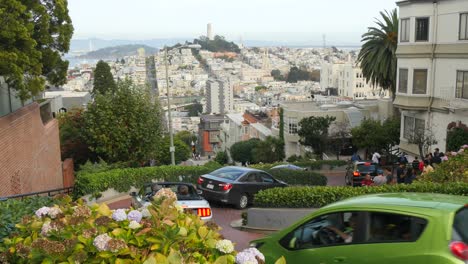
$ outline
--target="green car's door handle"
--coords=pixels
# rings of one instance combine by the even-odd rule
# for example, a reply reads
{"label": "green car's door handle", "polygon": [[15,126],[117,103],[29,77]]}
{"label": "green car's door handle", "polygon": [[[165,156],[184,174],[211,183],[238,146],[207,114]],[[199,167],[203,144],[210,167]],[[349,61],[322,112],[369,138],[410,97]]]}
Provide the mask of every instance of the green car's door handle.
{"label": "green car's door handle", "polygon": [[346,259],[346,257],[335,257],[334,260],[335,264],[336,263],[344,262]]}

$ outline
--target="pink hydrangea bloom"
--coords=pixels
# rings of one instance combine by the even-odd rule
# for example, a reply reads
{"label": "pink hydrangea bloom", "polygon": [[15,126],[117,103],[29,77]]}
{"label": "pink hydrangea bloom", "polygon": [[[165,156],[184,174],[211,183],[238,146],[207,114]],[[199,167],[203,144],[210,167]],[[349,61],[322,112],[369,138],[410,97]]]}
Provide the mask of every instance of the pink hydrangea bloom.
{"label": "pink hydrangea bloom", "polygon": [[127,217],[129,221],[136,221],[138,223],[140,222],[143,216],[142,213],[136,210],[133,210],[128,213]]}
{"label": "pink hydrangea bloom", "polygon": [[127,215],[125,211],[125,209],[118,209],[113,212],[112,217],[115,221],[123,221],[127,219]]}
{"label": "pink hydrangea bloom", "polygon": [[106,234],[101,234],[94,239],[93,244],[99,251],[105,251],[108,249],[107,245],[108,243],[112,238]]}

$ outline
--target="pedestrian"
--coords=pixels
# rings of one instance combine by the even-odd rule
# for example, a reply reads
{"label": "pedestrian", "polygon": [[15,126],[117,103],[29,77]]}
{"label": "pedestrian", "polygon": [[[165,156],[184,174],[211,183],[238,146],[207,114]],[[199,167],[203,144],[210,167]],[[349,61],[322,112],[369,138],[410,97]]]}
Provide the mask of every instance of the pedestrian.
{"label": "pedestrian", "polygon": [[399,164],[399,167],[397,169],[397,182],[401,184],[402,183],[404,183],[405,179],[405,164]]}
{"label": "pedestrian", "polygon": [[375,151],[372,156],[372,161],[375,163],[380,164],[381,155],[376,151]]}
{"label": "pedestrian", "polygon": [[426,174],[431,172],[435,170],[434,169],[429,163],[430,162],[425,161],[424,164],[425,164],[422,174]]}
{"label": "pedestrian", "polygon": [[441,160],[441,162],[448,161],[448,158],[442,151],[439,155],[439,156]]}
{"label": "pedestrian", "polygon": [[351,158],[352,163],[353,162],[362,160],[361,159],[361,157],[356,153],[358,152],[354,152]]}
{"label": "pedestrian", "polygon": [[373,181],[375,186],[379,186],[383,185],[387,183],[387,179],[383,174],[383,172],[379,172],[379,174],[378,175],[374,177]]}
{"label": "pedestrian", "polygon": [[433,154],[433,157],[439,157],[440,151],[439,153],[439,148],[435,148],[435,150]]}
{"label": "pedestrian", "polygon": [[405,164],[405,166],[408,162],[407,158],[406,157],[406,153],[405,152],[401,153],[401,154],[398,161],[400,164]]}
{"label": "pedestrian", "polygon": [[373,182],[369,173],[368,172],[365,176],[365,178],[366,179],[362,180],[361,185],[364,186],[370,186],[374,185],[374,182]]}
{"label": "pedestrian", "polygon": [[417,175],[417,169],[412,168],[408,168],[407,175],[406,175],[404,183],[406,184],[410,184],[416,179]]}
{"label": "pedestrian", "polygon": [[418,156],[415,156],[414,160],[412,162],[412,168],[416,170],[419,170],[419,161]]}
{"label": "pedestrian", "polygon": [[391,184],[391,183],[394,179],[394,177],[391,169],[390,168],[386,168],[385,170],[386,176],[386,182],[387,184]]}
{"label": "pedestrian", "polygon": [[420,173],[424,170],[424,168],[425,164],[423,160],[421,160],[418,165],[418,169]]}

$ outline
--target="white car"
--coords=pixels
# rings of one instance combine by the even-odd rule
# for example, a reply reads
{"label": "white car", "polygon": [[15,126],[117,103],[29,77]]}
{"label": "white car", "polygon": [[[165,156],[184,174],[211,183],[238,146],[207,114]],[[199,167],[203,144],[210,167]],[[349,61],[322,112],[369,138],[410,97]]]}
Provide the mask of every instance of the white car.
{"label": "white car", "polygon": [[186,212],[190,212],[195,214],[199,216],[203,221],[208,221],[212,219],[212,211],[210,206],[208,202],[202,197],[200,195],[201,192],[196,189],[194,185],[190,183],[178,182],[159,182],[155,183],[150,183],[146,184],[142,187],[138,193],[134,192],[130,194],[132,197],[132,207],[137,208],[141,207],[145,207],[151,204],[151,199],[158,190],[162,188],[170,188],[177,196],[177,202]]}

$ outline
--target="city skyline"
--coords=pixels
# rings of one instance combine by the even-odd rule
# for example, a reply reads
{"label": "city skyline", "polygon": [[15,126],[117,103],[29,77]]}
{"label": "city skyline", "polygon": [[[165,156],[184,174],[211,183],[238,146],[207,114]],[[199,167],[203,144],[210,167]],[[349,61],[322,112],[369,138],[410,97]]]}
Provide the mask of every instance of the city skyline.
{"label": "city skyline", "polygon": [[[385,0],[379,1],[365,0],[355,1],[335,0],[324,2],[297,0],[290,1],[278,0],[268,1],[260,0],[255,2],[244,0],[237,1],[235,6],[230,5],[225,1],[203,0],[198,1],[180,0],[167,2],[140,0],[138,5],[123,0],[111,1],[69,0],[70,15],[73,21],[75,29],[74,39],[98,38],[103,39],[118,39],[135,40],[161,38],[183,38],[192,39],[206,34],[206,24],[211,23],[215,35],[223,35],[228,39],[236,41],[247,40],[294,42],[298,44],[322,44],[322,35],[326,35],[327,42],[334,43],[359,44],[362,35],[380,16],[379,12],[396,8],[395,0]],[[104,21],[99,24],[95,21]],[[352,12],[348,10],[357,10]]]}

